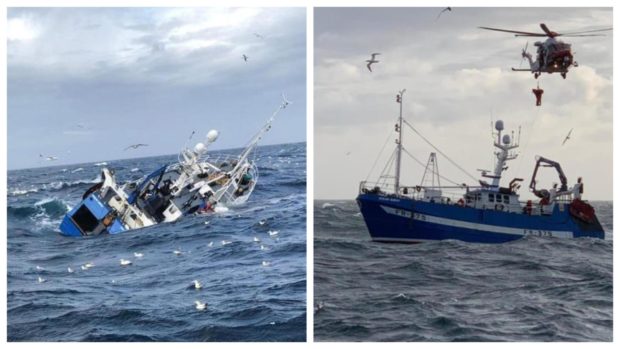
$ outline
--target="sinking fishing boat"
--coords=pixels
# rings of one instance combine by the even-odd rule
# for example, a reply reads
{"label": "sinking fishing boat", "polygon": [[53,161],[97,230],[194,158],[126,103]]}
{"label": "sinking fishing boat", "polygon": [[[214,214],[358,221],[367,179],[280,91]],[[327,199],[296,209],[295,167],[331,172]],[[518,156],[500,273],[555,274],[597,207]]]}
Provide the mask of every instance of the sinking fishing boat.
{"label": "sinking fishing boat", "polygon": [[103,234],[116,234],[165,222],[171,222],[190,214],[215,211],[218,206],[230,207],[245,203],[253,192],[259,176],[257,166],[250,157],[265,133],[269,131],[276,115],[290,103],[285,99],[238,156],[209,156],[208,147],[217,140],[219,132],[213,129],[207,133],[205,142],[199,142],[191,149],[185,146],[180,153],[177,162],[162,166],[139,181],[122,184],[117,183],[112,169],[102,168],[102,181],[89,188],[84,194],[81,202],[67,213],[60,224],[61,235],[72,236],[95,236]]}
{"label": "sinking fishing boat", "polygon": [[[500,120],[495,122],[494,144],[496,159],[494,171],[480,170],[483,178],[473,186],[452,181],[452,186],[441,185],[441,180],[450,181],[439,174],[436,153],[431,153],[427,162],[421,184],[412,186],[402,185],[400,181],[401,156],[404,150],[402,142],[403,122],[441,154],[445,155],[402,118],[402,104],[404,90],[397,95],[397,101],[400,105],[400,114],[395,129],[398,135],[395,148],[389,163],[377,182],[372,183],[365,181],[360,182],[357,202],[373,241],[414,243],[429,240],[455,239],[469,242],[500,243],[518,239],[528,235],[547,237],[572,238],[587,237],[604,239],[604,231],[591,205],[582,198],[584,185],[580,177],[571,188],[567,183],[567,178],[558,162],[538,156],[529,187],[537,199],[521,201],[518,192],[522,178],[513,178],[506,187],[500,185],[502,173],[508,169],[505,163],[518,157],[515,150],[519,145],[513,134],[502,134],[505,124]],[[561,185],[548,189],[537,188],[537,175],[540,167],[550,167],[556,169]],[[395,165],[393,173],[390,169],[392,161]],[[448,159],[462,170],[454,161]]]}

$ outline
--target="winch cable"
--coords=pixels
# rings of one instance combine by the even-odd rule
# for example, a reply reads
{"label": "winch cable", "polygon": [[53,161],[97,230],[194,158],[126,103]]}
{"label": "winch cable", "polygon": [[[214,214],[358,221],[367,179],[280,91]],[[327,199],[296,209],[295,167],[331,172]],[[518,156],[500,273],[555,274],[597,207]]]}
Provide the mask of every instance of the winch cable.
{"label": "winch cable", "polygon": [[[529,145],[532,135],[533,134],[535,129],[534,127],[536,123],[536,122],[539,118],[541,108],[539,105],[535,114],[534,119],[530,121],[530,125],[528,127],[529,131],[526,139],[525,145],[522,148],[522,153],[525,153]],[[524,157],[522,156],[521,156],[518,163],[517,168],[515,174],[519,175]],[[518,176],[522,178],[523,178],[523,176]]]}
{"label": "winch cable", "polygon": [[394,132],[390,130],[390,131],[387,138],[386,139],[384,144],[375,160],[373,165],[368,174],[366,178],[366,181],[368,181],[378,162],[378,161],[380,158],[388,143],[388,142],[392,136],[392,132]]}
{"label": "winch cable", "polygon": [[[426,168],[426,164],[425,164],[421,161],[418,159],[406,149],[403,146],[402,150],[408,155],[421,166],[425,168]],[[457,186],[462,186],[462,184],[451,180],[439,174],[437,174],[440,178]]]}
{"label": "winch cable", "polygon": [[478,182],[478,179],[473,176],[465,170],[454,161],[428,140],[410,124],[404,119],[403,118],[403,122],[408,126],[419,136],[428,144],[432,147],[439,153],[443,156],[451,163],[469,177],[475,182]]}

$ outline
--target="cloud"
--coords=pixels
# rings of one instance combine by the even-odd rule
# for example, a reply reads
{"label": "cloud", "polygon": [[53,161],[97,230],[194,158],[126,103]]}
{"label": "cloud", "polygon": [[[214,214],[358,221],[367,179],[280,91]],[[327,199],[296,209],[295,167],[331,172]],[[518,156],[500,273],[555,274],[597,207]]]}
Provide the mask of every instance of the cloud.
{"label": "cloud", "polygon": [[[436,145],[472,173],[476,168],[493,168],[491,120],[503,119],[508,130],[514,130],[516,138],[521,131],[521,156],[509,165],[508,177],[529,177],[534,155],[545,155],[561,162],[571,181],[579,174],[596,183],[589,186],[588,198],[610,198],[612,182],[611,158],[612,146],[612,32],[606,37],[565,39],[572,43],[580,66],[571,70],[566,80],[557,75],[543,75],[536,81],[530,73],[514,73],[509,68],[521,65],[520,51],[528,40],[501,33],[487,32],[476,28],[481,25],[539,32],[538,23],[531,20],[540,9],[458,8],[435,24],[428,19],[437,14],[433,8],[390,9],[386,8],[352,9],[319,9],[315,14],[315,164],[315,194],[317,198],[354,198],[358,182],[364,178],[387,139],[387,145],[370,179],[378,177],[394,146],[393,125],[399,113],[394,97],[400,89],[407,88],[403,105],[405,118]],[[611,9],[574,9],[556,10],[544,20],[551,29],[559,31],[601,28],[611,23]],[[403,143],[418,159],[425,161],[432,149],[408,130]],[[424,170],[411,159],[404,159],[403,173],[408,184],[417,184]],[[441,174],[460,183],[469,178],[440,156],[439,162]],[[363,62],[371,52],[382,52],[381,61],[373,67],[373,74],[367,71]],[[536,107],[532,90],[538,84],[545,90],[542,107]],[[570,128],[574,128],[572,139],[562,148],[561,143]],[[340,178],[331,173],[349,173]],[[347,158],[343,154],[347,151],[353,151]]]}

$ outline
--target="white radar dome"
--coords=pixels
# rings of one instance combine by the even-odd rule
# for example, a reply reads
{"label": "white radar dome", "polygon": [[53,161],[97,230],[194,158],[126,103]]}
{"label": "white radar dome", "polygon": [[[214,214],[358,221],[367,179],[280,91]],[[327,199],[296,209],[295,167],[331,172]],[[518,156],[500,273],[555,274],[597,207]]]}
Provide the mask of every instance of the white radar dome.
{"label": "white radar dome", "polygon": [[495,129],[498,131],[502,131],[504,128],[504,124],[502,120],[497,120],[495,124]]}
{"label": "white radar dome", "polygon": [[502,142],[507,145],[508,143],[509,145],[511,141],[511,137],[507,134],[502,137]]}
{"label": "white radar dome", "polygon": [[206,137],[209,143],[211,143],[215,142],[219,135],[219,132],[216,130],[211,130],[207,133]]}
{"label": "white radar dome", "polygon": [[206,146],[201,142],[200,142],[196,144],[194,148],[194,152],[198,153],[196,154],[201,154],[205,152],[206,150]]}

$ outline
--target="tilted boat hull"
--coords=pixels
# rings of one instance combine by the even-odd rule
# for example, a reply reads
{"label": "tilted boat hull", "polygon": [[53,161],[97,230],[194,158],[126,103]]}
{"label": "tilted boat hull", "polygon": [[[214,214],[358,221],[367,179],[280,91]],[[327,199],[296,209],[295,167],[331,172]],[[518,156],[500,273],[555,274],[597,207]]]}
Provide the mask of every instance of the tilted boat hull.
{"label": "tilted boat hull", "polygon": [[530,235],[549,237],[569,238],[588,237],[604,239],[604,231],[596,216],[593,222],[587,223],[571,215],[567,204],[557,204],[550,215],[529,215],[525,214],[429,202],[394,196],[363,193],[357,197],[357,201],[373,241],[386,242],[418,242],[426,240],[440,240],[451,239],[482,243],[499,243],[511,241]]}

